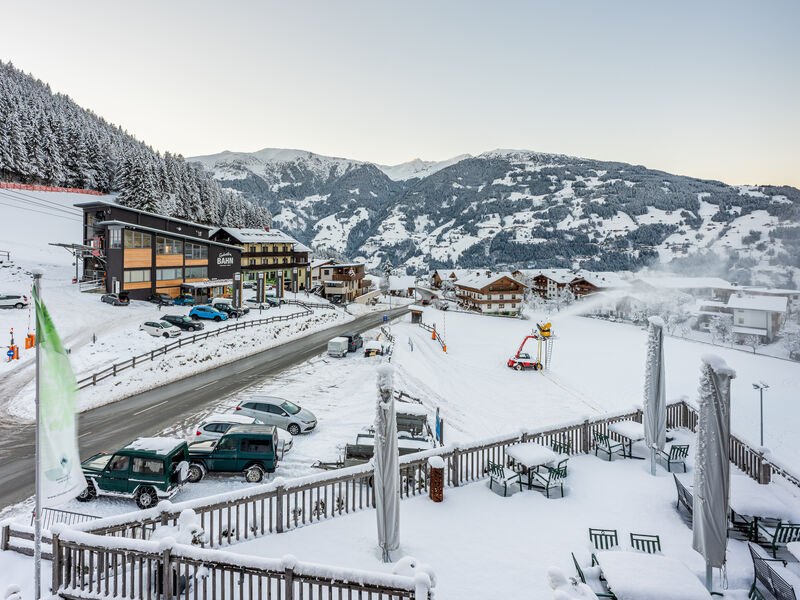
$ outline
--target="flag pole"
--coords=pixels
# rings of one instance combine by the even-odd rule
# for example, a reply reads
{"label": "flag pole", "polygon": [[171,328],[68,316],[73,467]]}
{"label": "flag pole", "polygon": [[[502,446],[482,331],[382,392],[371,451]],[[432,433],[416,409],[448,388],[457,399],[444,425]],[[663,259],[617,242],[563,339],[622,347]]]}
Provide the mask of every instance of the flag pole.
{"label": "flag pole", "polygon": [[[35,345],[36,349],[35,358],[36,391],[35,406],[36,417],[35,440],[35,495],[34,518],[34,566],[35,570],[34,587],[34,600],[40,600],[41,596],[41,525],[40,514],[41,510],[39,461],[40,455],[40,388],[41,374],[40,355],[41,333],[38,326],[40,321],[37,318]],[[37,305],[37,316],[38,314],[38,305],[40,301],[40,284],[42,273],[39,269],[33,272],[34,301]]]}

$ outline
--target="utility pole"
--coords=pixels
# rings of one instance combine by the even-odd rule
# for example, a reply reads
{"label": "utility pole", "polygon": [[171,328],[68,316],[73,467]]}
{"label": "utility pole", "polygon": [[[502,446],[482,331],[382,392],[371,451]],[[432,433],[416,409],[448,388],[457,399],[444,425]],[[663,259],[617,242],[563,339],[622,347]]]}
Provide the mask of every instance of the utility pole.
{"label": "utility pole", "polygon": [[769,388],[769,385],[762,381],[758,383],[753,383],[753,388],[759,391],[760,399],[760,446],[763,447],[764,445],[763,420],[763,394],[764,390]]}

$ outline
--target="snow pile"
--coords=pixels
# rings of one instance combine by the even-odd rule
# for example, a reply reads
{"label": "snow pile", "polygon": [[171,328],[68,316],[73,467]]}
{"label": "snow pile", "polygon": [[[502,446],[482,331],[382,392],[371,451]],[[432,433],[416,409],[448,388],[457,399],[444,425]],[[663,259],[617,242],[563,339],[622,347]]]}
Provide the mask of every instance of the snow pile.
{"label": "snow pile", "polygon": [[580,582],[574,577],[568,578],[559,568],[551,567],[547,572],[547,576],[550,587],[554,590],[553,600],[597,600],[596,594],[585,584]]}
{"label": "snow pile", "polygon": [[150,540],[156,542],[164,541],[171,546],[175,544],[190,545],[199,545],[208,542],[208,537],[204,531],[200,519],[193,509],[185,509],[179,515],[176,525],[162,526],[158,526],[152,534]]}

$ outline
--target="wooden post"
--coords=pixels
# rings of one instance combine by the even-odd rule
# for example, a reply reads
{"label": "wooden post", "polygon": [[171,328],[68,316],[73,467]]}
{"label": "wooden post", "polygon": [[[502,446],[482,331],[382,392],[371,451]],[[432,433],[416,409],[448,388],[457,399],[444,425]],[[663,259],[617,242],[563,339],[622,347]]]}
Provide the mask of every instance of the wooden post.
{"label": "wooden post", "polygon": [[286,567],[284,571],[285,575],[284,579],[285,583],[285,594],[284,596],[285,600],[293,600],[294,585],[293,576],[293,568]]}
{"label": "wooden post", "polygon": [[765,485],[770,483],[771,477],[771,471],[770,464],[764,460],[764,457],[762,453],[758,453],[758,483]]}
{"label": "wooden post", "polygon": [[444,462],[442,458],[438,456],[428,458],[428,463],[430,475],[430,497],[433,501],[438,503],[443,501],[444,473]]}
{"label": "wooden post", "polygon": [[581,427],[582,434],[581,445],[581,451],[585,454],[589,454],[591,446],[590,435],[590,427],[589,420],[585,420]]}
{"label": "wooden post", "polygon": [[165,600],[173,597],[173,589],[172,574],[170,548],[165,548],[162,554],[162,593]]}
{"label": "wooden post", "polygon": [[459,454],[458,449],[454,449],[451,458],[451,477],[454,487],[459,487]]}
{"label": "wooden post", "polygon": [[51,586],[51,594],[56,595],[61,585],[60,550],[58,534],[54,533],[52,535],[52,563]]}
{"label": "wooden post", "polygon": [[276,533],[283,533],[284,529],[283,510],[283,500],[284,490],[283,486],[276,486]]}
{"label": "wooden post", "polygon": [[0,532],[0,550],[4,551],[8,550],[9,546],[10,532],[10,524],[5,524]]}

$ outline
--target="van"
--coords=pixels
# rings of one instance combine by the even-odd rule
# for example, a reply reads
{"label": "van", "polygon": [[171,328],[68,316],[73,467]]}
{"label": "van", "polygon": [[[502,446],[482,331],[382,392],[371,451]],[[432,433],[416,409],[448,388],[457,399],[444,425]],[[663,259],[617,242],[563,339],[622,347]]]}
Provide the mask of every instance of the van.
{"label": "van", "polygon": [[328,355],[334,357],[343,357],[348,353],[349,341],[347,337],[335,337],[328,342],[327,351]]}

